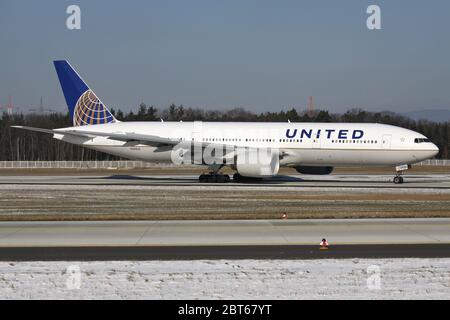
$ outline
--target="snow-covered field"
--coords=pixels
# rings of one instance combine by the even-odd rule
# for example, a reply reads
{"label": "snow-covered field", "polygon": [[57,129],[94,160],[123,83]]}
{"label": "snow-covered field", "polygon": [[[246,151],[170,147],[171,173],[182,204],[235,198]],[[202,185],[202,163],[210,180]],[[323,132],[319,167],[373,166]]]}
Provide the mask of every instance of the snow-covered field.
{"label": "snow-covered field", "polygon": [[6,299],[309,299],[338,299],[342,298],[357,299],[450,299],[450,259],[348,259],[346,260],[215,260],[185,261],[99,262],[0,262],[0,299]]}

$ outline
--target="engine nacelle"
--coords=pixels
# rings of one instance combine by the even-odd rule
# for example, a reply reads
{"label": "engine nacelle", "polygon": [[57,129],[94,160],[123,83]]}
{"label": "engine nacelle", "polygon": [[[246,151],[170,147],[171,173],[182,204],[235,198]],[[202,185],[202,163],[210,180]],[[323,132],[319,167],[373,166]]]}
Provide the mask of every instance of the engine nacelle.
{"label": "engine nacelle", "polygon": [[331,174],[334,168],[329,166],[298,166],[294,168],[296,169],[296,171],[302,174],[321,175],[326,175]]}
{"label": "engine nacelle", "polygon": [[279,155],[278,151],[268,149],[264,149],[248,149],[242,150],[236,154],[236,162],[235,168],[239,174],[245,177],[251,177],[255,178],[270,177],[278,174],[280,164],[279,161]]}

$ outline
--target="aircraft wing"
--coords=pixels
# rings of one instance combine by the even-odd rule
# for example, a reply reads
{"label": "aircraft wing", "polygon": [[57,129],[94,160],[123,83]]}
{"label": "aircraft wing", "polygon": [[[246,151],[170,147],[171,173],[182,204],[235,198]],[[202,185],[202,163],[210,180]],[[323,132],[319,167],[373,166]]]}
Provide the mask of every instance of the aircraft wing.
{"label": "aircraft wing", "polygon": [[53,134],[66,134],[76,136],[89,138],[93,138],[93,136],[91,136],[84,134],[78,134],[74,132],[72,133],[65,132],[61,130],[57,129],[48,129],[32,127],[22,126],[10,126],[13,128],[21,129],[31,131],[44,133]]}
{"label": "aircraft wing", "polygon": [[78,134],[84,134],[90,136],[98,136],[120,141],[129,142],[133,141],[138,142],[145,144],[157,146],[164,145],[177,145],[180,141],[178,140],[161,137],[153,135],[139,134],[132,132],[101,132],[81,130],[64,130],[65,133],[73,134],[77,135]]}
{"label": "aircraft wing", "polygon": [[67,129],[45,129],[32,127],[20,126],[11,126],[14,128],[22,129],[32,131],[53,134],[71,135],[73,136],[84,137],[90,139],[97,137],[104,137],[109,139],[127,142],[131,142],[132,141],[153,146],[171,145],[175,145],[181,142],[179,140],[171,139],[152,135],[138,134],[131,132],[101,132],[81,130]]}
{"label": "aircraft wing", "polygon": [[[96,137],[102,137],[114,140],[126,142],[136,142],[143,144],[157,147],[164,146],[175,146],[179,144],[186,146],[189,145],[197,145],[204,147],[208,146],[214,148],[222,148],[228,145],[225,143],[218,143],[186,141],[181,141],[177,139],[172,139],[153,135],[149,135],[131,132],[102,132],[71,129],[47,129],[23,126],[11,126],[14,128],[22,129],[32,131],[45,133],[82,137],[88,139],[92,139]],[[228,146],[235,147],[234,145],[230,145]],[[250,149],[258,149],[254,147]]]}

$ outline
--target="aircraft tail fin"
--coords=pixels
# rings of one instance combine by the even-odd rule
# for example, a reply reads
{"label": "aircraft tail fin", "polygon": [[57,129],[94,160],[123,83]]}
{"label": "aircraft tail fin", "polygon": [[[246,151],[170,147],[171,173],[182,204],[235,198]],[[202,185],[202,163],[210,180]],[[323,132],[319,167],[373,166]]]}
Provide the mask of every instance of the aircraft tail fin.
{"label": "aircraft tail fin", "polygon": [[60,83],[69,111],[73,126],[78,126],[118,122],[108,109],[91,89],[87,85],[78,74],[66,60],[61,60],[59,61],[54,61],[54,64]]}

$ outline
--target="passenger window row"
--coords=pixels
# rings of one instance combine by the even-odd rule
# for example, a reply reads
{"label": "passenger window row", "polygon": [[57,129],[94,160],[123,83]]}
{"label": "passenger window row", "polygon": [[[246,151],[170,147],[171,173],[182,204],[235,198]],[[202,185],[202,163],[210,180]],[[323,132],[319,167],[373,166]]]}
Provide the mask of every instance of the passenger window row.
{"label": "passenger window row", "polygon": [[[376,144],[379,142],[376,140],[332,140],[331,143],[343,143],[364,144]],[[205,142],[241,142],[241,138],[203,138],[202,141]],[[275,142],[275,139],[264,139],[250,138],[246,138],[244,142]],[[302,143],[304,139],[279,139],[279,142],[288,143]],[[432,142],[428,139],[415,139],[415,143],[428,142]],[[179,138],[179,141],[184,141],[184,138]],[[314,139],[313,142],[318,142],[318,140]],[[191,139],[194,140],[194,138]]]}
{"label": "passenger window row", "polygon": [[332,140],[332,143],[351,143],[356,144],[375,144],[379,142],[376,140]]}

